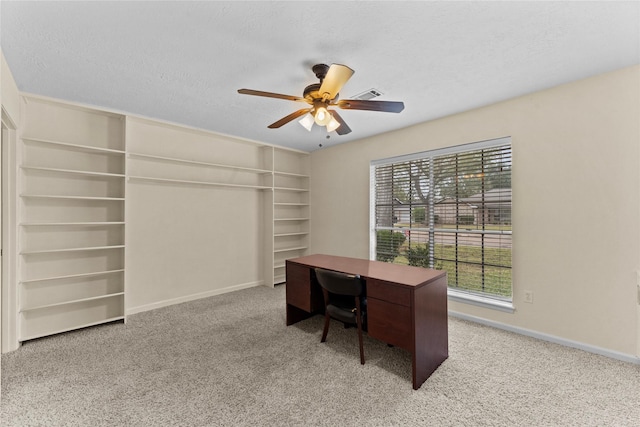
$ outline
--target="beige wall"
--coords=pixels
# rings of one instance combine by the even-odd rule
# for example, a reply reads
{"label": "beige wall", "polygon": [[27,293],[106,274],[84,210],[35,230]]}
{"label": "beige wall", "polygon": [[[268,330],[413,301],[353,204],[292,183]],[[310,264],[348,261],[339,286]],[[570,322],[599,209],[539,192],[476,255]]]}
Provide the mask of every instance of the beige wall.
{"label": "beige wall", "polygon": [[[513,241],[514,313],[507,313],[457,302],[450,301],[449,310],[627,355],[639,355],[638,306],[635,272],[640,269],[640,105],[639,88],[640,66],[634,66],[460,114],[428,122],[386,134],[313,152],[311,158],[311,252],[368,258],[369,252],[369,169],[371,160],[507,136],[512,136],[513,158]],[[522,303],[525,289],[534,292],[534,304]]]}
{"label": "beige wall", "polygon": [[[131,176],[142,176],[193,181],[249,183],[248,179],[259,180],[260,174],[243,174],[238,171],[212,168],[146,159],[130,155],[127,160],[126,211],[126,313],[130,314],[263,283],[263,192],[253,189],[150,182],[131,178]],[[240,141],[227,137],[147,120],[128,117],[126,127],[127,152],[222,164],[229,164],[258,168],[263,164],[263,153],[259,145]]]}

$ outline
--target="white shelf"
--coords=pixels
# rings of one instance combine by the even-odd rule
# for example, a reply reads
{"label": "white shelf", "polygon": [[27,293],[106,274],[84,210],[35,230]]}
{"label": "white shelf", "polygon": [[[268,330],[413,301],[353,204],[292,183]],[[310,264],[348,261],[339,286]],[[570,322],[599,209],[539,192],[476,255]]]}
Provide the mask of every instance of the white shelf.
{"label": "white shelf", "polygon": [[113,222],[36,222],[20,223],[19,226],[98,226],[123,225],[126,223],[122,221],[117,221]]}
{"label": "white shelf", "polygon": [[34,307],[26,308],[22,308],[20,311],[21,313],[45,309],[55,307],[92,301],[120,296],[124,296],[124,292],[119,292],[97,296],[68,301],[56,303],[42,305]]}
{"label": "white shelf", "polygon": [[50,172],[68,174],[74,174],[88,176],[112,177],[117,178],[123,178],[126,176],[123,174],[119,174],[100,172],[88,171],[78,170],[64,169],[43,167],[29,166],[24,166],[24,165],[20,167],[24,170],[28,170]]}
{"label": "white shelf", "polygon": [[68,200],[105,201],[123,201],[126,199],[123,197],[104,197],[82,196],[75,196],[53,195],[27,194],[21,194],[20,197],[25,198],[55,199]]}
{"label": "white shelf", "polygon": [[274,234],[274,237],[280,237],[297,236],[307,235],[310,233],[306,232],[293,232],[291,233],[284,233]]}
{"label": "white shelf", "polygon": [[62,333],[84,328],[112,322],[126,319],[124,315],[121,316],[116,316],[93,322],[85,323],[77,325],[70,327],[59,329],[55,329],[52,331],[48,331],[36,334],[22,336],[18,339],[21,341],[25,341],[39,338],[55,334]]}
{"label": "white shelf", "polygon": [[42,250],[28,251],[24,251],[20,252],[20,255],[28,255],[39,254],[56,253],[71,252],[86,251],[107,250],[116,249],[120,249],[125,247],[125,245],[115,245],[111,246],[107,246],[87,247],[74,248],[58,249]]}
{"label": "white shelf", "polygon": [[307,203],[281,203],[277,202],[273,204],[276,206],[291,206],[302,207],[309,206],[309,204]]}
{"label": "white shelf", "polygon": [[70,275],[54,276],[35,279],[23,280],[19,283],[26,284],[39,282],[61,280],[78,278],[91,277],[125,272],[124,269],[118,269],[116,270],[110,270],[95,272],[76,274]]}
{"label": "white shelf", "polygon": [[293,173],[281,171],[274,171],[274,174],[284,176],[294,177],[301,178],[309,178],[309,175],[303,174]]}
{"label": "white shelf", "polygon": [[297,192],[308,192],[309,190],[305,188],[300,188],[282,187],[274,187],[274,190],[280,191]]}
{"label": "white shelf", "polygon": [[274,221],[304,221],[309,220],[309,218],[305,218],[303,217],[301,218],[275,218]]}
{"label": "white shelf", "polygon": [[286,278],[286,276],[284,275],[280,275],[278,276],[274,276],[274,283],[277,284],[285,282]]}
{"label": "white shelf", "polygon": [[125,151],[121,150],[110,149],[92,146],[73,144],[69,143],[50,140],[46,139],[26,137],[22,137],[23,141],[42,143],[72,149],[77,151],[92,152],[106,154],[121,155],[125,154]]}
{"label": "white shelf", "polygon": [[242,188],[264,190],[269,190],[273,187],[267,186],[250,185],[240,184],[223,183],[213,182],[196,181],[186,180],[179,180],[175,179],[159,178],[139,176],[129,176],[128,179],[140,180],[154,182],[173,184],[198,185],[208,186],[225,187]]}
{"label": "white shelf", "polygon": [[288,252],[293,251],[297,251],[309,249],[305,246],[303,246],[301,247],[284,248],[278,249],[274,249],[274,253]]}
{"label": "white shelf", "polygon": [[156,160],[171,162],[181,163],[194,165],[237,170],[257,173],[264,174],[268,173],[271,174],[272,172],[271,170],[261,169],[230,165],[213,163],[189,160],[169,157],[152,155],[145,154],[139,153],[129,153],[129,157],[133,157],[146,158]]}
{"label": "white shelf", "polygon": [[274,270],[277,269],[281,268],[285,268],[286,266],[286,264],[278,264],[273,266]]}

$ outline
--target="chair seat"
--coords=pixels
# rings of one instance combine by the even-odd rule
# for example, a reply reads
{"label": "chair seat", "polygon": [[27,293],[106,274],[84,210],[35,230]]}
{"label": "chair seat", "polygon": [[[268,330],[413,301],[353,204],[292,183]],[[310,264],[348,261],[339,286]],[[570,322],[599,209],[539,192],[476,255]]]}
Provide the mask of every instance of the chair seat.
{"label": "chair seat", "polygon": [[333,318],[342,322],[352,324],[357,324],[357,319],[355,313],[351,311],[332,305],[327,305],[326,309],[329,315]]}
{"label": "chair seat", "polygon": [[[355,312],[354,299],[350,297],[346,299],[334,299],[331,304],[326,305],[326,309],[330,316],[335,319],[344,323],[353,324],[357,324],[357,318]],[[362,324],[366,326],[366,298],[361,298]],[[364,327],[365,331],[366,327]]]}

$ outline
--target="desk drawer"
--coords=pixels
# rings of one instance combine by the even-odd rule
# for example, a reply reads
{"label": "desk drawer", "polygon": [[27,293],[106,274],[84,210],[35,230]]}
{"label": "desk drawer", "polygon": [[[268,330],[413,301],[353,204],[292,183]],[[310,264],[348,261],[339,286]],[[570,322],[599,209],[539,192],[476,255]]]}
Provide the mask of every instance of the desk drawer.
{"label": "desk drawer", "polygon": [[367,296],[373,298],[409,307],[411,306],[411,293],[410,289],[403,287],[399,285],[375,279],[368,278],[366,281],[366,288]]}
{"label": "desk drawer", "polygon": [[310,267],[295,264],[287,262],[286,267],[286,300],[287,304],[297,307],[309,313],[324,312],[324,298],[320,287],[315,278],[315,274]]}
{"label": "desk drawer", "polygon": [[367,296],[368,335],[372,337],[392,345],[412,351],[412,320],[410,308],[400,305],[381,300]]}
{"label": "desk drawer", "polygon": [[310,269],[299,265],[287,263],[286,268],[286,301],[287,303],[304,310],[311,313],[311,276]]}

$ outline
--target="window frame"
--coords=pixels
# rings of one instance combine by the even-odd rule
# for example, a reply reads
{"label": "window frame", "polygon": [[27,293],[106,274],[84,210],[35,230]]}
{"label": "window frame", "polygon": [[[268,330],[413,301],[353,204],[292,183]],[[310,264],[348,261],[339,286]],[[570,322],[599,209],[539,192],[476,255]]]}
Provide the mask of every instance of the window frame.
{"label": "window frame", "polygon": [[[376,216],[377,198],[376,189],[376,171],[378,167],[409,162],[413,162],[428,159],[433,166],[433,159],[442,156],[460,154],[508,145],[513,153],[511,137],[504,137],[431,150],[370,161],[370,227],[369,258],[374,261],[377,255],[376,244],[377,236],[376,232],[380,229],[386,229],[401,230],[396,227],[377,227]],[[511,279],[511,294],[508,298],[481,292],[475,292],[454,288],[448,286],[448,295],[450,300],[476,305],[508,312],[513,312],[513,293],[514,283],[512,274]],[[427,228],[432,234],[435,229],[434,224],[434,209],[427,209]],[[512,231],[503,231],[497,234],[512,235]],[[433,251],[430,251],[431,265],[433,265]],[[429,236],[429,242],[434,242],[433,236]],[[409,230],[419,230],[414,227]],[[512,185],[508,188],[512,191]],[[513,260],[513,252],[510,256]]]}

